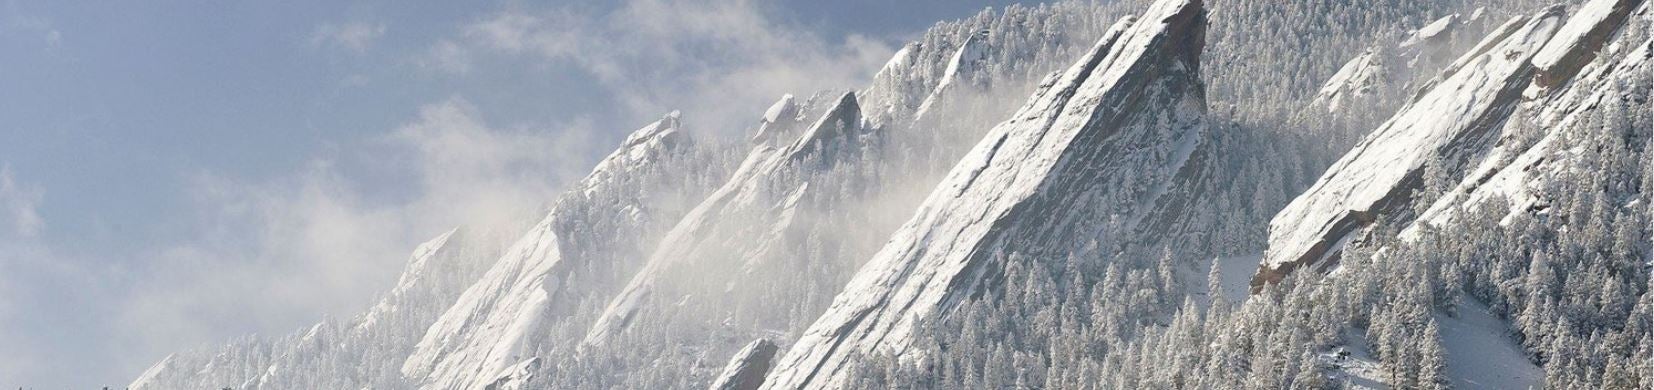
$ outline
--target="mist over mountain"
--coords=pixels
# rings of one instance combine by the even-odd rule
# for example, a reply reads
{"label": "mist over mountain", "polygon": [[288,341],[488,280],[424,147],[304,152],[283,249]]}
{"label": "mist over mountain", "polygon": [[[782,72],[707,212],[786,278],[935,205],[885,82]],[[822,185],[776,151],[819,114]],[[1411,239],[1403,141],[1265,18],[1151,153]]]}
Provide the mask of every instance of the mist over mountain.
{"label": "mist over mountain", "polygon": [[[131,389],[874,389],[1339,389],[1645,389],[1654,387],[1654,258],[1651,88],[1654,84],[1654,14],[1642,0],[1378,0],[1374,1],[1120,0],[1014,5],[937,23],[897,50],[865,83],[778,94],[769,105],[722,107],[723,102],[683,102],[684,109],[597,127],[635,130],[539,211],[496,226],[457,226],[412,249],[405,268],[382,270],[399,281],[367,311],[278,335],[251,335],[211,347],[180,346],[129,383]],[[696,124],[745,124],[743,128],[697,129]]]}

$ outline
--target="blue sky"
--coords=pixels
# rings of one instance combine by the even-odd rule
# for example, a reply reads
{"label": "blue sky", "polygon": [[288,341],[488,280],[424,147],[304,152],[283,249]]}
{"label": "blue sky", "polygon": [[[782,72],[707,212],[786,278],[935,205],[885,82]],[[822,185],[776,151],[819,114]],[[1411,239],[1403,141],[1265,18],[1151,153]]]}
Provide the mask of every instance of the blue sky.
{"label": "blue sky", "polygon": [[0,0],[0,351],[0,388],[120,386],[169,351],[254,333],[285,334],[325,316],[349,317],[390,284],[414,244],[458,224],[504,225],[543,205],[626,134],[672,109],[682,109],[692,131],[723,136],[740,130],[779,94],[859,87],[894,50],[935,21],[963,17],[1001,1],[760,1],[674,0],[522,2],[107,2]]}

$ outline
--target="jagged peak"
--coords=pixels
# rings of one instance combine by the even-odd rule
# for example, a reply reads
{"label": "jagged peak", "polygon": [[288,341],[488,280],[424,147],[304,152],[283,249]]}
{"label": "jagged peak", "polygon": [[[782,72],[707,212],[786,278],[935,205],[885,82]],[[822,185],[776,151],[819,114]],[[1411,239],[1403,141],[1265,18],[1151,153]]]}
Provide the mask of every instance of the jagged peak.
{"label": "jagged peak", "polygon": [[780,127],[789,127],[798,120],[801,110],[793,94],[785,94],[766,110],[755,133],[749,140],[755,144],[762,144],[774,138],[782,136],[780,133],[785,131]]}
{"label": "jagged peak", "polygon": [[[1121,34],[1118,45],[1128,50],[1111,50],[1100,65],[1111,71],[1104,75],[1109,79],[1118,79],[1130,71],[1131,66],[1113,66],[1113,64],[1137,64],[1139,59],[1151,49],[1165,49],[1157,51],[1194,73],[1199,71],[1200,59],[1205,47],[1206,12],[1203,0],[1156,1],[1137,19],[1129,23],[1129,29]],[[1172,42],[1158,42],[1165,39],[1179,39]]]}
{"label": "jagged peak", "polygon": [[987,59],[988,52],[987,48],[988,30],[982,30],[969,35],[965,41],[955,52],[950,61],[938,86],[938,90],[954,82],[964,72],[969,72],[968,67],[974,67]]}
{"label": "jagged peak", "polygon": [[860,108],[855,92],[846,92],[839,97],[835,104],[796,141],[788,149],[789,158],[795,159],[802,158],[806,154],[832,140],[857,135],[864,126],[861,116]]}
{"label": "jagged peak", "polygon": [[1459,14],[1455,13],[1443,17],[1413,31],[1408,38],[1398,45],[1403,48],[1421,44],[1436,40],[1444,36],[1443,34],[1451,34],[1453,29],[1458,25]]}
{"label": "jagged peak", "polygon": [[1379,217],[1396,211],[1420,184],[1419,176],[1426,159],[1452,164],[1471,164],[1487,147],[1487,140],[1497,132],[1509,111],[1522,100],[1521,91],[1534,72],[1529,60],[1552,35],[1562,19],[1560,7],[1551,7],[1530,17],[1517,16],[1494,31],[1418,91],[1414,98],[1332,165],[1311,187],[1288,204],[1270,221],[1268,245],[1253,286],[1277,282],[1299,267],[1330,264],[1348,243],[1361,237]]}
{"label": "jagged peak", "polygon": [[915,42],[909,42],[896,52],[892,56],[872,78],[877,79],[887,77],[895,73],[901,72],[910,67],[917,57],[922,47],[921,43]]}
{"label": "jagged peak", "polygon": [[690,141],[681,130],[681,113],[675,110],[665,114],[662,118],[631,133],[622,145],[598,163],[582,182],[588,191],[604,181],[617,170],[622,171],[633,169],[646,164],[664,153],[671,153],[684,147]]}
{"label": "jagged peak", "polygon": [[941,79],[927,96],[914,113],[914,118],[924,118],[935,106],[942,99],[947,98],[943,95],[952,90],[954,85],[960,83],[960,78],[968,78],[967,83],[975,85],[979,75],[981,66],[988,60],[988,52],[987,48],[988,30],[982,30],[969,35],[952,56]]}
{"label": "jagged peak", "polygon": [[681,112],[678,110],[672,110],[666,114],[660,119],[633,132],[627,137],[621,147],[623,149],[629,148],[651,140],[667,137],[671,137],[681,127]]}
{"label": "jagged peak", "polygon": [[754,390],[760,387],[778,349],[774,343],[764,338],[760,338],[748,344],[735,354],[718,377],[708,389],[714,390]]}
{"label": "jagged peak", "polygon": [[437,255],[439,251],[451,250],[450,241],[456,242],[462,239],[464,227],[457,226],[425,242],[418,245],[410,257],[409,262],[400,277],[396,287],[392,291],[392,295],[408,289],[422,276],[431,259]]}
{"label": "jagged peak", "polygon": [[1033,96],[1012,118],[999,124],[945,176],[913,215],[849,282],[828,310],[807,329],[766,379],[763,389],[844,388],[857,357],[886,352],[900,353],[913,345],[917,323],[946,315],[963,298],[994,287],[995,253],[1065,241],[1096,233],[1104,218],[1097,214],[1115,206],[1130,207],[1136,214],[1160,207],[1170,194],[1184,191],[1156,185],[1125,189],[1131,195],[1101,199],[1094,192],[1117,190],[1102,183],[1126,176],[1172,181],[1199,176],[1184,169],[1201,169],[1198,165],[1186,165],[1202,134],[1204,89],[1198,74],[1199,45],[1203,45],[1205,11],[1201,1],[1160,0],[1135,22],[1123,21],[1113,33],[1103,36],[1089,53]]}
{"label": "jagged peak", "polygon": [[774,123],[785,117],[791,117],[796,113],[797,107],[793,94],[784,94],[778,101],[770,106],[766,111],[762,120],[766,123]]}

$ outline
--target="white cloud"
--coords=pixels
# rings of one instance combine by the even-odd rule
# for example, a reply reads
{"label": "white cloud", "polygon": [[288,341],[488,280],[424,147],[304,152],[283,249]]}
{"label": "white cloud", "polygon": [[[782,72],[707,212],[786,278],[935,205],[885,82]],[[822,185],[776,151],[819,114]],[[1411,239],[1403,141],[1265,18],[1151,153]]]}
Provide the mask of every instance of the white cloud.
{"label": "white cloud", "polygon": [[453,74],[465,74],[470,70],[471,66],[470,52],[463,46],[451,40],[442,40],[431,47],[417,62],[422,67]]}
{"label": "white cloud", "polygon": [[325,24],[318,26],[312,35],[311,44],[318,46],[330,45],[336,47],[350,50],[359,53],[364,52],[376,41],[383,36],[387,27],[381,23],[370,23],[357,21],[341,24]]}
{"label": "white cloud", "polygon": [[[806,94],[825,88],[852,88],[863,84],[893,51],[886,44],[867,38],[830,39],[774,21],[752,1],[634,0],[597,14],[568,9],[502,12],[475,21],[431,45],[418,60],[419,66],[461,76],[501,63],[491,59],[522,59],[591,74],[622,106],[623,123],[595,123],[580,117],[558,126],[516,127],[490,123],[466,100],[453,98],[422,106],[415,118],[381,137],[314,160],[301,171],[275,179],[243,180],[208,171],[190,175],[194,214],[184,224],[200,227],[200,236],[143,254],[128,273],[134,281],[119,305],[118,323],[144,325],[114,329],[130,345],[132,364],[153,363],[156,351],[172,351],[245,333],[249,328],[278,333],[297,330],[323,312],[336,317],[354,314],[392,283],[413,245],[458,224],[516,233],[514,225],[534,222],[539,210],[556,196],[558,188],[589,171],[593,149],[610,149],[595,135],[630,129],[671,109],[682,108],[692,125],[715,131],[740,131],[782,93]],[[311,44],[365,52],[386,32],[383,24],[351,23],[317,27]],[[414,178],[411,189],[377,197],[382,183],[357,176],[357,164],[368,164]]]}
{"label": "white cloud", "polygon": [[[855,34],[839,42],[793,26],[775,22],[757,2],[744,0],[631,0],[605,12],[593,13],[564,8],[536,11],[507,10],[465,26],[458,36],[435,44],[422,64],[471,64],[484,55],[533,59],[555,66],[568,66],[591,75],[621,101],[627,117],[648,118],[673,109],[684,109],[691,124],[726,131],[742,129],[765,106],[783,93],[806,94],[829,88],[847,89],[862,85],[893,51],[887,44]],[[446,66],[437,68],[469,70],[469,66]]]}
{"label": "white cloud", "polygon": [[[355,315],[392,284],[415,245],[455,226],[466,225],[472,233],[503,240],[520,233],[555,196],[557,188],[590,168],[585,156],[587,131],[504,128],[490,125],[463,99],[453,98],[423,106],[415,118],[380,137],[355,146],[345,155],[316,159],[300,172],[273,180],[253,182],[228,178],[208,172],[194,175],[190,188],[198,214],[193,224],[205,227],[202,236],[143,256],[142,279],[121,306],[120,322],[145,325],[120,329],[142,354],[133,358],[147,364],[160,357],[157,353],[218,341],[257,329],[266,334],[291,332],[319,319],[318,312],[337,318]],[[366,181],[340,165],[357,161],[406,171],[401,175],[415,178],[407,196],[373,197]]]}
{"label": "white cloud", "polygon": [[0,238],[9,236],[19,238],[29,238],[35,236],[44,224],[37,211],[38,206],[42,199],[44,193],[41,189],[24,185],[17,183],[9,166],[0,166]]}
{"label": "white cloud", "polygon": [[44,17],[29,14],[20,9],[15,2],[8,2],[5,7],[4,12],[0,12],[5,16],[0,16],[0,36],[11,34],[20,34],[38,39],[49,48],[56,48],[61,44],[62,34],[54,25],[51,20]]}

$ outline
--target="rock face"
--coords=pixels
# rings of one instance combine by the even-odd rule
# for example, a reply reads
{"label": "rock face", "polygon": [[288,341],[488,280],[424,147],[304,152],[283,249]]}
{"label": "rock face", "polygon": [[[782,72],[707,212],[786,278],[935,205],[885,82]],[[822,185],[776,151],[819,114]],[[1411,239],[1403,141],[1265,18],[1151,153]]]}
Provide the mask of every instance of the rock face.
{"label": "rock face", "polygon": [[1534,57],[1532,61],[1539,71],[1533,82],[1536,86],[1547,89],[1557,87],[1578,72],[1585,64],[1590,63],[1609,38],[1627,19],[1632,10],[1640,4],[1643,0],[1591,0],[1579,8],[1566,24],[1561,27],[1555,38],[1550,40]]}
{"label": "rock face", "polygon": [[841,387],[855,356],[882,351],[900,352],[911,344],[911,324],[944,314],[966,296],[995,288],[997,264],[1010,252],[1073,253],[1075,244],[1100,235],[1137,235],[1181,213],[1185,187],[1204,171],[1196,158],[1204,130],[1204,89],[1197,71],[1204,38],[1205,10],[1199,0],[1165,0],[1157,2],[1136,23],[1121,22],[1083,58],[1059,77],[1050,79],[1013,118],[999,125],[949,173],[916,213],[851,281],[828,310],[783,357],[763,385],[769,389]]}
{"label": "rock face", "polygon": [[[694,188],[681,182],[682,175],[671,166],[687,146],[676,112],[631,134],[619,149],[611,154],[557,203],[544,219],[513,244],[428,330],[401,367],[401,372],[426,388],[479,388],[497,382],[502,384],[523,379],[524,371],[533,367],[538,347],[563,343],[548,343],[549,330],[558,319],[565,316],[573,297],[592,293],[593,286],[603,286],[602,273],[575,274],[581,270],[612,267],[621,272],[636,266],[639,249],[649,247],[653,237],[681,213],[681,208],[660,206],[673,202],[642,198],[661,188]],[[621,236],[637,241],[617,240]]]}
{"label": "rock face", "polygon": [[986,65],[987,59],[987,31],[980,31],[971,35],[950,60],[949,65],[937,86],[921,104],[914,115],[917,118],[922,118],[944,99],[946,94],[953,88],[959,88],[959,84],[969,87],[974,82],[973,77],[979,76],[980,68]]}
{"label": "rock face", "polygon": [[[719,298],[743,296],[743,281],[755,269],[769,266],[786,255],[787,240],[798,235],[794,232],[810,226],[796,223],[795,215],[820,196],[816,181],[824,175],[812,174],[859,161],[872,142],[870,131],[861,119],[860,108],[854,93],[845,93],[830,101],[813,103],[828,107],[808,128],[802,119],[777,119],[772,143],[758,144],[729,180],[692,210],[670,230],[644,266],[613,299],[586,335],[583,346],[599,345],[628,326],[637,317],[664,318],[674,312],[688,316],[697,309],[714,310],[718,304],[736,302]],[[697,324],[724,319],[709,314],[685,320]],[[792,143],[781,143],[785,134],[797,137]]]}
{"label": "rock face", "polygon": [[1493,33],[1447,68],[1442,75],[1423,86],[1420,94],[1331,167],[1315,184],[1285,207],[1270,223],[1269,245],[1253,285],[1277,281],[1296,268],[1318,263],[1338,253],[1344,245],[1380,217],[1405,207],[1413,192],[1422,186],[1424,165],[1429,160],[1450,173],[1482,158],[1510,112],[1519,101],[1535,70],[1529,61],[1563,21],[1560,9],[1554,8],[1530,17],[1518,17],[1495,29]]}
{"label": "rock face", "polygon": [[[1469,172],[1462,181],[1435,201],[1402,235],[1402,239],[1413,239],[1424,224],[1439,227],[1451,226],[1461,212],[1473,210],[1497,196],[1511,201],[1509,213],[1525,212],[1538,213],[1548,207],[1545,191],[1548,181],[1567,180],[1562,175],[1582,156],[1566,148],[1568,133],[1558,130],[1575,127],[1590,111],[1599,110],[1603,100],[1621,98],[1614,95],[1613,85],[1635,86],[1639,75],[1645,76],[1654,71],[1654,40],[1633,41],[1622,36],[1616,40],[1607,40],[1613,31],[1638,22],[1647,27],[1651,17],[1649,3],[1643,3],[1631,13],[1635,18],[1608,22],[1610,27],[1593,27],[1577,31],[1605,30],[1604,41],[1612,44],[1601,48],[1602,54],[1593,67],[1586,67],[1584,61],[1578,75],[1565,75],[1568,79],[1548,98],[1533,101],[1522,108],[1535,115],[1524,116],[1532,122],[1530,128],[1544,130],[1538,140],[1525,143],[1517,140],[1522,134],[1508,134],[1482,163]],[[1567,23],[1573,25],[1582,18],[1598,21],[1597,14],[1586,10],[1600,2],[1592,2]],[[1570,29],[1564,28],[1553,41],[1578,41],[1562,34]],[[1582,54],[1598,58],[1595,50]],[[1585,44],[1603,46],[1602,42]]]}
{"label": "rock face", "polygon": [[1456,53],[1456,46],[1461,39],[1485,28],[1486,18],[1478,13],[1470,17],[1453,14],[1440,18],[1412,32],[1399,42],[1384,42],[1373,46],[1344,65],[1323,84],[1309,106],[1328,113],[1341,113],[1357,107],[1375,108],[1379,106],[1392,111],[1395,107],[1387,103],[1400,99],[1399,92],[1409,89],[1406,85],[1418,75],[1436,74]]}
{"label": "rock face", "polygon": [[777,347],[767,339],[759,339],[750,343],[736,354],[709,388],[713,390],[756,390],[762,385],[765,375],[770,368],[772,359],[777,351]]}

